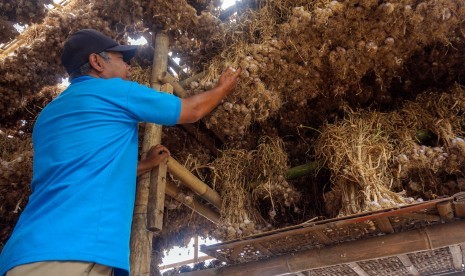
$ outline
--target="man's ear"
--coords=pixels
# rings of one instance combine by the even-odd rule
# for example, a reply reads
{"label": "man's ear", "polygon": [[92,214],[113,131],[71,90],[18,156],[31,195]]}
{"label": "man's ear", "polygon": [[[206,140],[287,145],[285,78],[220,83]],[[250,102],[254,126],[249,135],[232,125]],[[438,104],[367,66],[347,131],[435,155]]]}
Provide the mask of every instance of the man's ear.
{"label": "man's ear", "polygon": [[93,53],[94,54],[89,55],[89,63],[93,69],[100,73],[101,72],[103,72],[104,68],[102,64],[103,64],[101,60],[100,60],[98,55]]}

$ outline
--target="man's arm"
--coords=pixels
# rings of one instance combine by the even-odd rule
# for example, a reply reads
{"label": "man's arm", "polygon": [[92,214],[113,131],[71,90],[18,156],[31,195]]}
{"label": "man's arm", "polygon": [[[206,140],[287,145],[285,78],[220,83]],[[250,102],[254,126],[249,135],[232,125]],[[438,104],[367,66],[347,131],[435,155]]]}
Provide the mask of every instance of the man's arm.
{"label": "man's arm", "polygon": [[221,102],[220,101],[235,90],[241,70],[241,68],[235,71],[230,67],[225,71],[224,71],[220,77],[216,86],[212,89],[207,91],[182,100],[181,114],[178,120],[177,124],[192,123],[198,121],[212,111]]}
{"label": "man's arm", "polygon": [[170,154],[169,150],[165,147],[161,145],[156,145],[151,148],[148,152],[146,158],[143,160],[139,161],[137,169],[137,176],[138,176],[153,169],[153,168],[157,166],[167,159],[170,155]]}

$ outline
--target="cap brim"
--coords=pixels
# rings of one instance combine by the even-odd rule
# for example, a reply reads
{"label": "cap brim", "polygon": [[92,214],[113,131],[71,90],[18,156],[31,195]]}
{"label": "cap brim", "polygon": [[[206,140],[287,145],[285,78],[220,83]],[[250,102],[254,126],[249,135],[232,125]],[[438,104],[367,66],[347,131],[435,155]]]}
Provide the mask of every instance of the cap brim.
{"label": "cap brim", "polygon": [[110,51],[119,52],[123,54],[123,57],[124,61],[128,62],[129,61],[133,58],[137,51],[138,47],[137,45],[117,45],[117,46],[106,49],[105,51]]}

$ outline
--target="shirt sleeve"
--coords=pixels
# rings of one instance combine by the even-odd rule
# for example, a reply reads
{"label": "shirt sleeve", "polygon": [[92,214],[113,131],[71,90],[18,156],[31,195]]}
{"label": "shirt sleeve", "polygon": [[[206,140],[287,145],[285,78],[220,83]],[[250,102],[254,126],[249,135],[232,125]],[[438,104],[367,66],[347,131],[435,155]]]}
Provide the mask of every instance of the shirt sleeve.
{"label": "shirt sleeve", "polygon": [[181,99],[173,95],[166,93],[157,91],[153,89],[135,82],[131,82],[128,90],[127,105],[128,110],[137,121],[149,122],[157,124],[171,126],[176,124],[179,118],[181,110]]}

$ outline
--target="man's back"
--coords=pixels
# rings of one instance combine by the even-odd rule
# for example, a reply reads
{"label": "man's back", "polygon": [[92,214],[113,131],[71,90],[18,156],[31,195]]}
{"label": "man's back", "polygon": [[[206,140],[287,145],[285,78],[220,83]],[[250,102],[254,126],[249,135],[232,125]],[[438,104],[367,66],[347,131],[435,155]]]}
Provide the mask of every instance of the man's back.
{"label": "man's back", "polygon": [[50,260],[74,260],[94,262],[117,268],[129,269],[129,239],[134,202],[137,161],[137,122],[154,118],[143,118],[146,114],[157,113],[157,106],[154,102],[164,103],[171,111],[158,108],[165,115],[158,115],[160,123],[175,124],[181,107],[173,108],[179,100],[167,96],[152,98],[160,94],[132,82],[115,79],[108,80],[89,77],[80,77],[44,109],[37,120],[33,133],[34,151],[34,177],[31,185],[32,191],[29,201],[0,259],[0,274],[14,266],[26,263]]}

